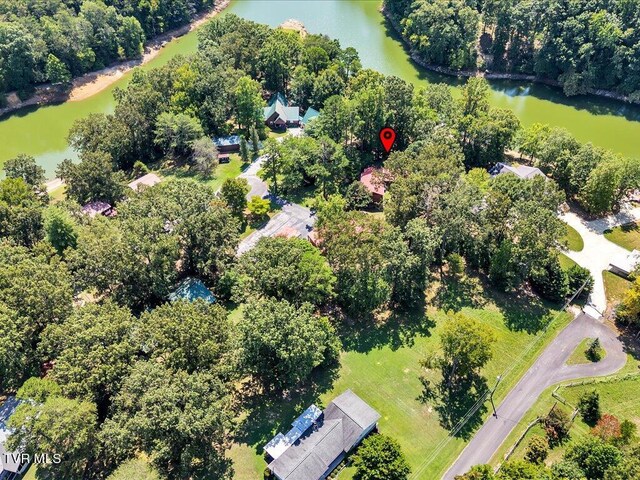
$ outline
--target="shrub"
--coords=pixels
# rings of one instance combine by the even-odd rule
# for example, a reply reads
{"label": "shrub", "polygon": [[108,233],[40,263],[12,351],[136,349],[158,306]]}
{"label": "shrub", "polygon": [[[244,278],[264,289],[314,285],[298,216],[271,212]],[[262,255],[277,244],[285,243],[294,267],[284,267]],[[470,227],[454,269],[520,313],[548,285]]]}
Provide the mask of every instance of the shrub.
{"label": "shrub", "polygon": [[615,446],[602,441],[601,439],[592,437],[587,437],[579,442],[569,446],[565,455],[565,460],[575,461],[582,471],[587,479],[603,479],[607,470],[619,464],[622,459],[622,454]]}
{"label": "shrub", "polygon": [[628,420],[624,420],[620,426],[620,443],[625,445],[630,444],[634,440],[637,429],[636,425],[632,422]]}
{"label": "shrub", "polygon": [[599,420],[600,414],[599,395],[595,389],[593,391],[584,393],[580,398],[578,404],[578,408],[584,421],[588,424],[593,425]]}
{"label": "shrub", "polygon": [[603,355],[603,352],[598,338],[596,338],[589,346],[585,352],[586,357],[593,362],[597,362],[601,360]]}
{"label": "shrub", "polygon": [[578,265],[573,265],[566,271],[570,295],[574,293],[584,284],[585,284],[584,288],[578,298],[585,298],[593,291],[594,280],[589,270]]}
{"label": "shrub", "polygon": [[525,459],[530,462],[536,464],[542,464],[547,457],[549,450],[549,446],[547,440],[540,436],[536,436],[538,435],[532,437],[527,447],[525,454]]}
{"label": "shrub", "polygon": [[591,434],[607,442],[619,439],[621,436],[621,425],[618,419],[614,416],[610,414],[604,414],[598,421],[594,428],[591,430]]}
{"label": "shrub", "polygon": [[347,201],[346,204],[348,210],[354,210],[363,209],[367,207],[371,204],[372,200],[371,194],[361,181],[355,181],[349,185],[346,190],[345,197]]}
{"label": "shrub", "polygon": [[568,438],[571,421],[567,413],[559,407],[554,406],[549,413],[543,420],[543,426],[546,433],[549,445],[552,446],[558,445],[562,443]]}
{"label": "shrub", "polygon": [[446,258],[447,263],[449,268],[449,273],[454,276],[459,276],[463,274],[465,270],[466,264],[465,258],[456,253],[450,253]]}
{"label": "shrub", "polygon": [[256,218],[261,218],[265,216],[269,212],[270,208],[270,204],[269,200],[260,198],[259,196],[253,196],[248,203],[247,207],[252,216]]}
{"label": "shrub", "polygon": [[548,261],[547,265],[532,271],[530,276],[531,284],[538,293],[545,298],[555,302],[561,302],[566,296],[569,290],[568,284],[567,275],[562,269],[557,258],[553,258]]}
{"label": "shrub", "polygon": [[132,179],[136,179],[148,173],[149,173],[149,169],[146,164],[145,164],[139,160],[136,160],[132,168]]}
{"label": "shrub", "polygon": [[354,456],[353,463],[356,468],[356,473],[354,478],[358,480],[405,480],[410,472],[410,468],[403,454],[397,441],[385,435],[377,434],[373,434],[364,440]]}

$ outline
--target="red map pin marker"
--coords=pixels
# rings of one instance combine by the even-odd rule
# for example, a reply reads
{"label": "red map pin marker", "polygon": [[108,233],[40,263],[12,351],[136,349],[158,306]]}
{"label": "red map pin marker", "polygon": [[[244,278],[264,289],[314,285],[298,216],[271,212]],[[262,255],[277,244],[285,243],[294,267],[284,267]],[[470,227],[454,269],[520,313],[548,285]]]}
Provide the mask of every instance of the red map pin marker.
{"label": "red map pin marker", "polygon": [[386,152],[389,153],[395,141],[396,137],[396,133],[393,129],[389,127],[385,127],[380,130],[379,135],[380,140]]}

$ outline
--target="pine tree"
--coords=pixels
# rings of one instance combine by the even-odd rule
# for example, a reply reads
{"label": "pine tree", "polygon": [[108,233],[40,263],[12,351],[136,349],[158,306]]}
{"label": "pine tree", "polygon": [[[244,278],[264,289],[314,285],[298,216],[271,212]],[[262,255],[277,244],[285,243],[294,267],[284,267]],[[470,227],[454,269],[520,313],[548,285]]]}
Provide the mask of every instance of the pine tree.
{"label": "pine tree", "polygon": [[259,138],[257,130],[254,125],[250,130],[251,136],[252,149],[254,157],[258,156],[260,151],[259,142]]}
{"label": "pine tree", "polygon": [[247,142],[243,135],[240,138],[240,155],[243,162],[244,163],[249,163],[250,161],[249,156],[249,152]]}

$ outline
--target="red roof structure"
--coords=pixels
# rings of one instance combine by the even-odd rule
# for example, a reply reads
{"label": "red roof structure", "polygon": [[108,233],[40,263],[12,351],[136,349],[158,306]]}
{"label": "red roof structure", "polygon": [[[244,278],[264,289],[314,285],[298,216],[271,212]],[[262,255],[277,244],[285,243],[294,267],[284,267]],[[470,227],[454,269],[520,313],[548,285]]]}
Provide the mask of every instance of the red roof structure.
{"label": "red roof structure", "polygon": [[385,169],[371,166],[364,169],[360,176],[360,180],[371,193],[374,201],[381,201],[386,191],[385,185],[389,172]]}

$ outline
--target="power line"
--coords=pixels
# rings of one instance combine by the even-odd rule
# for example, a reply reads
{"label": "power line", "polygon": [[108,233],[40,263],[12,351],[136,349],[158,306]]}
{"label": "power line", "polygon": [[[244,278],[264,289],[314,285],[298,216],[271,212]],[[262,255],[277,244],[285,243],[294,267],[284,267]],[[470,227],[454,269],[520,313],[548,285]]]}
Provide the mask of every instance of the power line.
{"label": "power line", "polygon": [[[446,438],[445,438],[437,445],[432,454],[428,456],[410,476],[411,479],[417,479],[447,445],[454,439],[456,434],[460,431],[483,404],[492,392],[488,388],[451,430]],[[554,323],[573,301],[584,289],[588,281],[586,279],[577,291],[567,300],[560,311],[543,329],[521,354],[499,377],[503,379],[512,372],[515,368],[522,360],[540,340],[551,324]]]}

